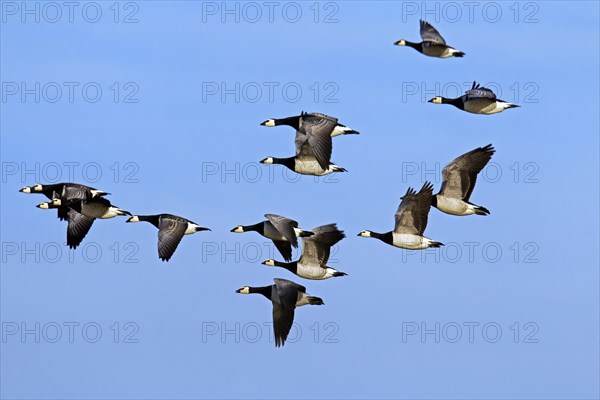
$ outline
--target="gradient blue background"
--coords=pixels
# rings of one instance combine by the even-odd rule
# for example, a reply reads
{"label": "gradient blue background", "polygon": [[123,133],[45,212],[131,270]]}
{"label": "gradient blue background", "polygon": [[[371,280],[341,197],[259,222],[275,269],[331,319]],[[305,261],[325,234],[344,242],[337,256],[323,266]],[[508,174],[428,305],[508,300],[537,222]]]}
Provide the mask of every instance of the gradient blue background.
{"label": "gradient blue background", "polygon": [[[1,319],[3,323],[98,323],[104,330],[99,343],[86,343],[79,334],[71,344],[64,335],[58,343],[9,336],[1,348],[1,397],[16,398],[599,398],[598,150],[599,7],[597,2],[537,2],[536,24],[522,21],[535,8],[523,9],[516,24],[511,3],[501,3],[502,17],[494,24],[482,18],[483,1],[470,21],[465,11],[456,23],[434,14],[403,15],[402,2],[338,2],[337,23],[314,23],[313,2],[303,3],[300,23],[287,23],[278,12],[272,24],[265,15],[256,23],[210,16],[203,22],[201,2],[138,2],[137,24],[113,23],[112,2],[102,3],[103,18],[96,24],[84,22],[78,12],[74,23],[20,22],[18,16],[7,16],[1,27],[1,82],[98,82],[104,90],[101,101],[88,104],[77,91],[73,104],[64,97],[56,104],[13,96],[1,103],[2,219]],[[6,253],[7,242],[32,247],[65,240],[65,226],[51,213],[34,208],[43,197],[18,193],[20,187],[36,183],[36,176],[6,175],[6,168],[23,163],[30,168],[36,163],[95,162],[102,166],[102,179],[91,185],[110,191],[112,202],[137,214],[172,212],[214,229],[184,238],[170,263],[162,263],[156,255],[156,230],[148,224],[126,225],[123,218],[97,222],[82,244],[95,243],[104,251],[99,263],[84,262],[79,251],[71,263],[65,252],[57,263]],[[490,143],[498,150],[493,159],[504,175],[495,183],[480,179],[471,201],[491,209],[490,217],[456,218],[431,209],[426,236],[447,243],[498,243],[504,253],[498,263],[487,262],[478,250],[472,263],[464,253],[457,263],[418,255],[355,236],[360,230],[390,231],[398,201],[409,185],[420,187],[424,179],[436,180],[434,174],[401,176],[408,165],[441,166],[470,149]],[[326,281],[310,281],[240,258],[202,254],[208,241],[228,248],[264,242],[257,234],[234,235],[228,231],[235,225],[258,222],[267,211],[293,217],[306,228],[336,221],[349,237],[340,243],[333,265],[350,276]],[[325,112],[361,132],[359,136],[335,138],[333,160],[350,171],[325,181],[303,176],[297,183],[283,180],[281,167],[259,166],[264,175],[255,183],[232,176],[202,176],[208,165],[243,166],[269,156],[293,155],[292,130],[258,126],[266,118],[293,115],[302,110]],[[295,280],[326,301],[324,307],[303,307],[295,314],[303,338],[278,350],[264,337],[256,343],[213,336],[202,342],[203,324],[261,323],[271,320],[271,306],[262,298],[234,294],[242,285],[268,285],[275,276]],[[475,80],[498,83],[503,97],[524,107],[491,116],[477,116],[424,102],[435,93],[402,97],[407,85],[463,83]],[[273,103],[264,95],[257,103],[202,97],[203,82],[297,82],[303,89],[302,100],[291,104],[278,93]],[[413,336],[402,342],[402,327],[405,322],[433,324],[496,322],[504,331],[498,343],[487,343],[478,332],[470,344],[465,329],[458,343]],[[417,41],[421,15],[434,24],[450,44],[467,53],[464,59],[433,59],[391,44],[401,38]],[[137,104],[114,103],[108,88],[113,82],[135,82],[139,88]],[[131,321],[138,325],[137,343],[114,343],[109,325]],[[122,246],[131,241],[138,245],[137,263],[114,262],[108,248],[115,242]],[[337,84],[336,103],[316,102],[308,88],[315,82]],[[514,343],[510,325],[535,322],[537,343]],[[109,165],[135,162],[137,183],[116,182]],[[524,263],[524,249],[515,263],[510,247],[515,241],[521,247],[532,241],[538,246],[537,263]],[[325,323],[337,323],[336,343],[323,343]],[[524,163],[537,165],[536,183],[525,183]],[[310,326],[319,322],[321,336],[316,344]],[[539,90],[532,98],[525,99],[527,82]],[[510,167],[517,162],[522,167],[517,183]],[[517,99],[509,87],[515,83],[522,89]]]}

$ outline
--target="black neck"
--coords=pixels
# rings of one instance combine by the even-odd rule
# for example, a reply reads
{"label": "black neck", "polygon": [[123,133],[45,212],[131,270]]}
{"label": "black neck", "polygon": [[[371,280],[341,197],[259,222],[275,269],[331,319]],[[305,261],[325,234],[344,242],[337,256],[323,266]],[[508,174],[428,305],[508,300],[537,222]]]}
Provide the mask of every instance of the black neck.
{"label": "black neck", "polygon": [[263,234],[264,230],[264,222],[260,222],[258,223],[253,225],[243,226],[242,227],[245,232],[250,231],[255,231],[261,234]]}
{"label": "black neck", "polygon": [[280,119],[276,119],[274,120],[275,124],[275,126],[281,125],[285,125],[290,126],[297,130],[299,129],[299,124],[300,116],[292,116],[294,117],[289,117]]}
{"label": "black neck", "polygon": [[295,274],[297,274],[297,267],[298,261],[290,262],[289,263],[285,262],[275,261],[275,266],[281,267],[286,269],[291,272]]}
{"label": "black neck", "polygon": [[422,53],[423,52],[422,43],[416,43],[408,41],[405,40],[405,45],[409,47],[411,47],[416,50]]}
{"label": "black neck", "polygon": [[371,237],[376,238],[380,240],[389,244],[392,244],[393,242],[393,233],[391,230],[390,232],[384,233],[371,232]]}
{"label": "black neck", "polygon": [[455,98],[453,99],[442,97],[441,100],[442,104],[450,104],[460,109],[464,109],[464,105],[462,97]]}
{"label": "black neck", "polygon": [[431,204],[432,206],[437,208],[437,194],[432,196]]}
{"label": "black neck", "polygon": [[289,169],[294,170],[295,168],[295,157],[281,158],[274,158],[273,156],[273,164],[278,164],[283,165],[289,168]]}
{"label": "black neck", "polygon": [[157,215],[147,215],[149,216],[142,215],[138,215],[139,222],[140,221],[144,221],[148,222],[152,224],[158,228],[159,222],[159,216]]}
{"label": "black neck", "polygon": [[249,293],[256,293],[260,294],[264,296],[268,299],[271,300],[271,296],[272,286],[265,286],[261,287],[249,287]]}

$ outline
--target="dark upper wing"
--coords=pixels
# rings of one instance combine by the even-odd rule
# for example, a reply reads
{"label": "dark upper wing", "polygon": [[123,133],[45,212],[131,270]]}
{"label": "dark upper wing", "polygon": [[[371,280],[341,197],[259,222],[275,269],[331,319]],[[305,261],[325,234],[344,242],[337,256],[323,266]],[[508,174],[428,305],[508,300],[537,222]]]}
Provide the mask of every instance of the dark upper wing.
{"label": "dark upper wing", "polygon": [[400,205],[395,215],[396,222],[394,231],[398,233],[422,235],[427,225],[428,215],[430,209],[433,190],[433,186],[430,182],[426,182],[417,194],[412,188],[409,188],[403,197]]}
{"label": "dark upper wing", "polygon": [[273,242],[277,249],[284,258],[284,260],[288,262],[292,260],[292,246],[290,242],[273,240]]}
{"label": "dark upper wing", "polygon": [[438,31],[430,24],[424,20],[420,20],[420,35],[423,41],[430,41],[438,44],[445,45],[446,43],[445,41]]}
{"label": "dark upper wing", "polygon": [[486,98],[494,100],[496,99],[496,96],[492,90],[488,88],[482,87],[474,81],[471,89],[466,91],[467,100],[470,100],[478,98]]}
{"label": "dark upper wing", "polygon": [[444,196],[461,199],[468,202],[476,183],[478,173],[486,166],[495,152],[495,150],[490,143],[489,145],[477,148],[458,157],[446,166],[444,168],[442,172],[443,182],[440,193]]}
{"label": "dark upper wing", "polygon": [[330,248],[344,238],[345,236],[343,232],[338,230],[336,224],[323,225],[312,230],[314,234],[313,236],[303,238],[303,251],[299,262],[310,263],[317,263],[324,266],[328,261],[330,254]]}
{"label": "dark upper wing", "polygon": [[297,301],[298,297],[298,292],[306,293],[306,289],[305,287],[294,282],[286,279],[278,278],[274,278],[275,285],[279,296],[285,304],[291,305],[295,305]]}
{"label": "dark upper wing", "polygon": [[[83,215],[72,209],[68,209],[67,214],[68,225],[67,228],[67,244],[70,248],[75,249],[81,242],[87,234],[91,228],[94,221],[94,218],[89,218]],[[59,212],[60,214],[60,207]]]}
{"label": "dark upper wing", "polygon": [[65,185],[62,192],[61,196],[64,200],[71,201],[82,200],[86,200],[92,197],[91,193],[90,188],[84,186],[78,185]]}
{"label": "dark upper wing", "polygon": [[306,135],[306,139],[320,166],[326,170],[330,163],[332,148],[332,141],[331,134],[337,124],[337,118],[335,118],[321,114],[313,113],[315,114],[307,114],[301,117],[301,123],[299,132]]}
{"label": "dark upper wing", "polygon": [[159,221],[158,248],[159,258],[164,261],[168,261],[174,253],[178,245],[182,239],[187,228],[187,222],[162,216]]}
{"label": "dark upper wing", "polygon": [[280,302],[273,302],[273,309],[272,313],[273,319],[273,325],[275,340],[275,344],[277,348],[284,345],[293,324],[295,310],[295,306],[293,307],[289,307],[284,305]]}
{"label": "dark upper wing", "polygon": [[103,216],[108,208],[112,206],[111,202],[107,199],[103,197],[95,197],[88,200],[81,201],[79,200],[74,202],[72,201],[68,202],[69,205],[74,208],[79,212],[84,214],[89,217],[94,218],[99,218]]}
{"label": "dark upper wing", "polygon": [[292,326],[294,317],[294,313],[299,292],[306,293],[306,288],[291,281],[285,279],[275,278],[274,280],[277,293],[279,298],[279,302],[273,302],[273,320],[276,343],[276,347],[283,346]]}
{"label": "dark upper wing", "polygon": [[298,227],[298,222],[285,217],[273,214],[265,214],[265,216],[270,223],[296,248],[298,244],[296,234],[294,228]]}

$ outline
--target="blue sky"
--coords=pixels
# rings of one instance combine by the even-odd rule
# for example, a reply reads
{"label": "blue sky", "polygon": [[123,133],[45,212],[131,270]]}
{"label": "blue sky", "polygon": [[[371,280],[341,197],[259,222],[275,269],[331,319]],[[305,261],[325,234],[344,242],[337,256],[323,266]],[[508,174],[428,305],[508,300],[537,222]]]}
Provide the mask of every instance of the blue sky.
{"label": "blue sky", "polygon": [[[598,154],[599,7],[597,2],[478,3],[473,10],[465,3],[379,2],[279,3],[259,3],[184,2],[76,3],[71,10],[61,3],[27,3],[34,14],[26,13],[21,2],[2,2],[1,37],[1,243],[1,397],[11,398],[599,398]],[[432,209],[425,235],[447,244],[441,251],[409,252],[355,236],[360,230],[389,231],[401,194],[428,179],[439,189],[441,168],[456,156],[492,142],[497,151],[470,199],[492,211],[490,216],[457,218]],[[72,180],[107,190],[113,203],[136,214],[175,213],[213,229],[184,238],[169,264],[157,259],[155,228],[147,224],[126,225],[123,218],[97,221],[79,249],[71,253],[63,245],[66,227],[50,212],[34,208],[43,198],[17,192],[24,185]],[[330,265],[350,275],[325,281],[310,281],[259,264],[276,253],[258,234],[230,234],[233,225],[258,223],[267,212],[290,216],[306,229],[335,221],[348,235],[334,250]],[[315,180],[257,163],[265,156],[293,156],[293,132],[288,127],[266,128],[258,125],[267,118],[293,115],[303,110],[332,114],[362,134],[334,139],[333,160],[349,172]],[[290,342],[278,350],[269,338],[271,306],[264,298],[233,293],[243,285],[268,285],[275,276],[305,284],[309,293],[323,298],[326,306],[298,308]],[[479,116],[425,102],[434,95],[458,96],[474,79],[495,89],[500,98],[523,106],[497,115]],[[399,39],[419,41],[418,19],[427,18],[451,45],[467,53],[463,59],[432,59],[392,44]]]}

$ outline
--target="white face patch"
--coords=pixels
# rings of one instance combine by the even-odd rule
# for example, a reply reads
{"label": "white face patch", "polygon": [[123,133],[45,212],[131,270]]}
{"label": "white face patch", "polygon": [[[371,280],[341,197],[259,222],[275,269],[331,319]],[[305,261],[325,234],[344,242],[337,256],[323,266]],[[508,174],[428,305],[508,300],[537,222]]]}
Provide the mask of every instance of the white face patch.
{"label": "white face patch", "polygon": [[62,204],[62,203],[61,199],[53,199],[52,201],[52,205],[57,206],[61,206]]}
{"label": "white face patch", "polygon": [[22,188],[20,191],[24,193],[31,193],[31,187],[27,186],[27,187]]}
{"label": "white face patch", "polygon": [[139,217],[137,216],[133,216],[126,221],[128,222],[140,222]]}
{"label": "white face patch", "polygon": [[244,233],[244,230],[242,226],[239,226],[235,227],[232,231],[232,232],[237,233]]}
{"label": "white face patch", "polygon": [[267,266],[273,266],[271,267],[275,266],[275,261],[273,259],[269,259],[263,262],[263,264]]}
{"label": "white face patch", "polygon": [[406,45],[405,40],[398,40],[395,44],[399,46],[404,46]]}
{"label": "white face patch", "polygon": [[241,288],[238,290],[238,293],[243,294],[248,294],[250,293],[249,288],[250,287],[246,286]]}
{"label": "white face patch", "polygon": [[431,101],[432,103],[437,104],[441,104],[442,102],[442,98],[439,96],[434,97]]}
{"label": "white face patch", "polygon": [[49,209],[49,203],[45,202],[44,203],[40,203],[37,207],[43,209]]}
{"label": "white face patch", "polygon": [[270,119],[266,120],[263,124],[265,126],[271,127],[275,126],[275,122],[274,119]]}
{"label": "white face patch", "polygon": [[37,184],[32,187],[33,191],[42,191],[42,189],[43,189],[41,184]]}
{"label": "white face patch", "polygon": [[266,157],[266,158],[260,161],[260,163],[265,164],[273,164],[274,162],[273,158],[271,157]]}
{"label": "white face patch", "polygon": [[367,230],[361,232],[360,231],[359,236],[364,237],[371,237],[371,232]]}

